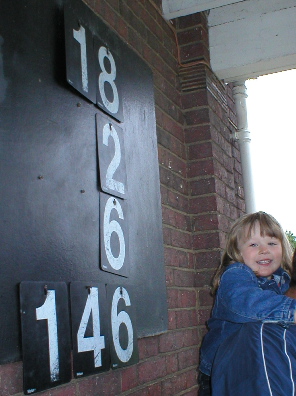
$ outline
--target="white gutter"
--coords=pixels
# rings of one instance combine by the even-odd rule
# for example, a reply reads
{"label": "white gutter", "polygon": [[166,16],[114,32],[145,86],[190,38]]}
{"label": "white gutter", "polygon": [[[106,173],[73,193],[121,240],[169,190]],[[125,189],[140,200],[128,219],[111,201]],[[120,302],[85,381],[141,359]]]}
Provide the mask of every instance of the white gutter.
{"label": "white gutter", "polygon": [[247,99],[247,89],[245,85],[245,81],[235,81],[233,87],[233,95],[236,108],[238,126],[237,124],[237,131],[235,134],[235,138],[239,143],[241,156],[241,160],[244,192],[246,208],[246,213],[251,213],[256,211],[255,206],[255,202],[253,181],[251,161],[250,143],[251,141],[250,133],[248,130],[248,123],[246,99]]}

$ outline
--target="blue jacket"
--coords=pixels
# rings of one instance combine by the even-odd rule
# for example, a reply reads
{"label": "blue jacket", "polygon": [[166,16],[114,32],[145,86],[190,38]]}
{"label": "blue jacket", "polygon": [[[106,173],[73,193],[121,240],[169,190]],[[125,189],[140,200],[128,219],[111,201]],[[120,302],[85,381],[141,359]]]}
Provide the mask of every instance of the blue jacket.
{"label": "blue jacket", "polygon": [[211,396],[295,396],[296,372],[296,325],[291,325],[287,328],[273,322],[249,322],[241,325],[241,329],[222,343],[218,349],[214,361],[211,373],[211,379],[212,389]]}
{"label": "blue jacket", "polygon": [[208,322],[209,331],[204,338],[201,348],[199,370],[208,375],[211,375],[212,364],[219,346],[228,338],[241,328],[244,323],[253,322],[267,322],[280,323],[286,325],[294,322],[294,315],[296,308],[296,300],[283,295],[289,289],[290,277],[281,267],[274,273],[273,279],[268,280],[267,278],[257,277],[249,267],[241,263],[235,263],[228,266],[221,278],[220,284],[217,292],[215,302],[210,320]]}

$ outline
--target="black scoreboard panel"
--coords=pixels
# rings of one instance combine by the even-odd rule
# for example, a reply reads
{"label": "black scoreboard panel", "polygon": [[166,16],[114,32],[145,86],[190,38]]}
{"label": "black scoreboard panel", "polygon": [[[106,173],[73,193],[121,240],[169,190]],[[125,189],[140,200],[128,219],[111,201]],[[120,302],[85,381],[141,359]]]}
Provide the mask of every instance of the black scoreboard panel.
{"label": "black scoreboard panel", "polygon": [[[156,334],[167,330],[167,313],[162,234],[162,226],[152,73],[145,63],[124,43],[81,1],[66,3],[68,18],[64,23],[64,2],[60,0],[0,0],[0,133],[1,153],[0,236],[1,240],[0,259],[1,272],[0,285],[0,364],[22,359],[19,287],[20,282],[65,282],[70,291],[72,283],[84,281],[91,285],[104,284],[108,293],[120,296],[118,304],[130,318],[134,317],[127,303],[129,294],[135,313],[133,325],[138,337]],[[120,165],[111,170],[110,165],[114,158],[118,141],[121,148]],[[73,39],[74,52],[69,54],[69,39]],[[80,322],[71,312],[71,322]],[[101,321],[111,316],[108,312],[103,314]],[[126,338],[132,338],[128,332]]]}

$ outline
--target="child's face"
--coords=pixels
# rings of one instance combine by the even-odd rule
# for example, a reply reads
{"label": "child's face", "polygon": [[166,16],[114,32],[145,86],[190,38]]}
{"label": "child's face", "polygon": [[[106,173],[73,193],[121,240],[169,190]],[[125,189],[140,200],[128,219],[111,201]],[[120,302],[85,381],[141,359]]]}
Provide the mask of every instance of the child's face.
{"label": "child's face", "polygon": [[269,277],[281,266],[282,256],[282,246],[280,240],[276,238],[265,235],[261,236],[259,223],[257,223],[251,233],[250,237],[241,238],[238,242],[238,247],[240,251],[244,263],[255,272],[257,276]]}

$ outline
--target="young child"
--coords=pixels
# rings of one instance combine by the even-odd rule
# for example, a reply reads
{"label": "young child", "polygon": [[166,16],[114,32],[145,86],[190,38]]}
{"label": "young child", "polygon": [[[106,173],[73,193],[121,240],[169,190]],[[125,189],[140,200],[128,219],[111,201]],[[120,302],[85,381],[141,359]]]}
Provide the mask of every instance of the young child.
{"label": "young child", "polygon": [[[296,300],[285,295],[289,287],[292,266],[291,262],[292,252],[291,247],[281,226],[271,215],[261,212],[242,216],[234,223],[229,233],[225,251],[213,281],[213,290],[215,294],[215,302],[210,320],[208,322],[209,331],[203,340],[199,370],[199,396],[232,396],[294,395],[294,383],[295,373],[291,373],[291,357],[286,355],[288,345],[294,363],[296,364],[295,336],[296,326],[289,326],[296,322]],[[272,364],[277,358],[282,362],[280,379],[270,373],[278,370]],[[280,390],[272,393],[271,386]],[[279,345],[280,340],[284,338],[284,346]],[[269,349],[273,352],[267,356]],[[289,328],[287,341],[287,328]]]}
{"label": "young child", "polygon": [[292,298],[296,298],[296,249],[295,249],[292,260],[292,269],[290,285],[288,291],[284,294]]}

